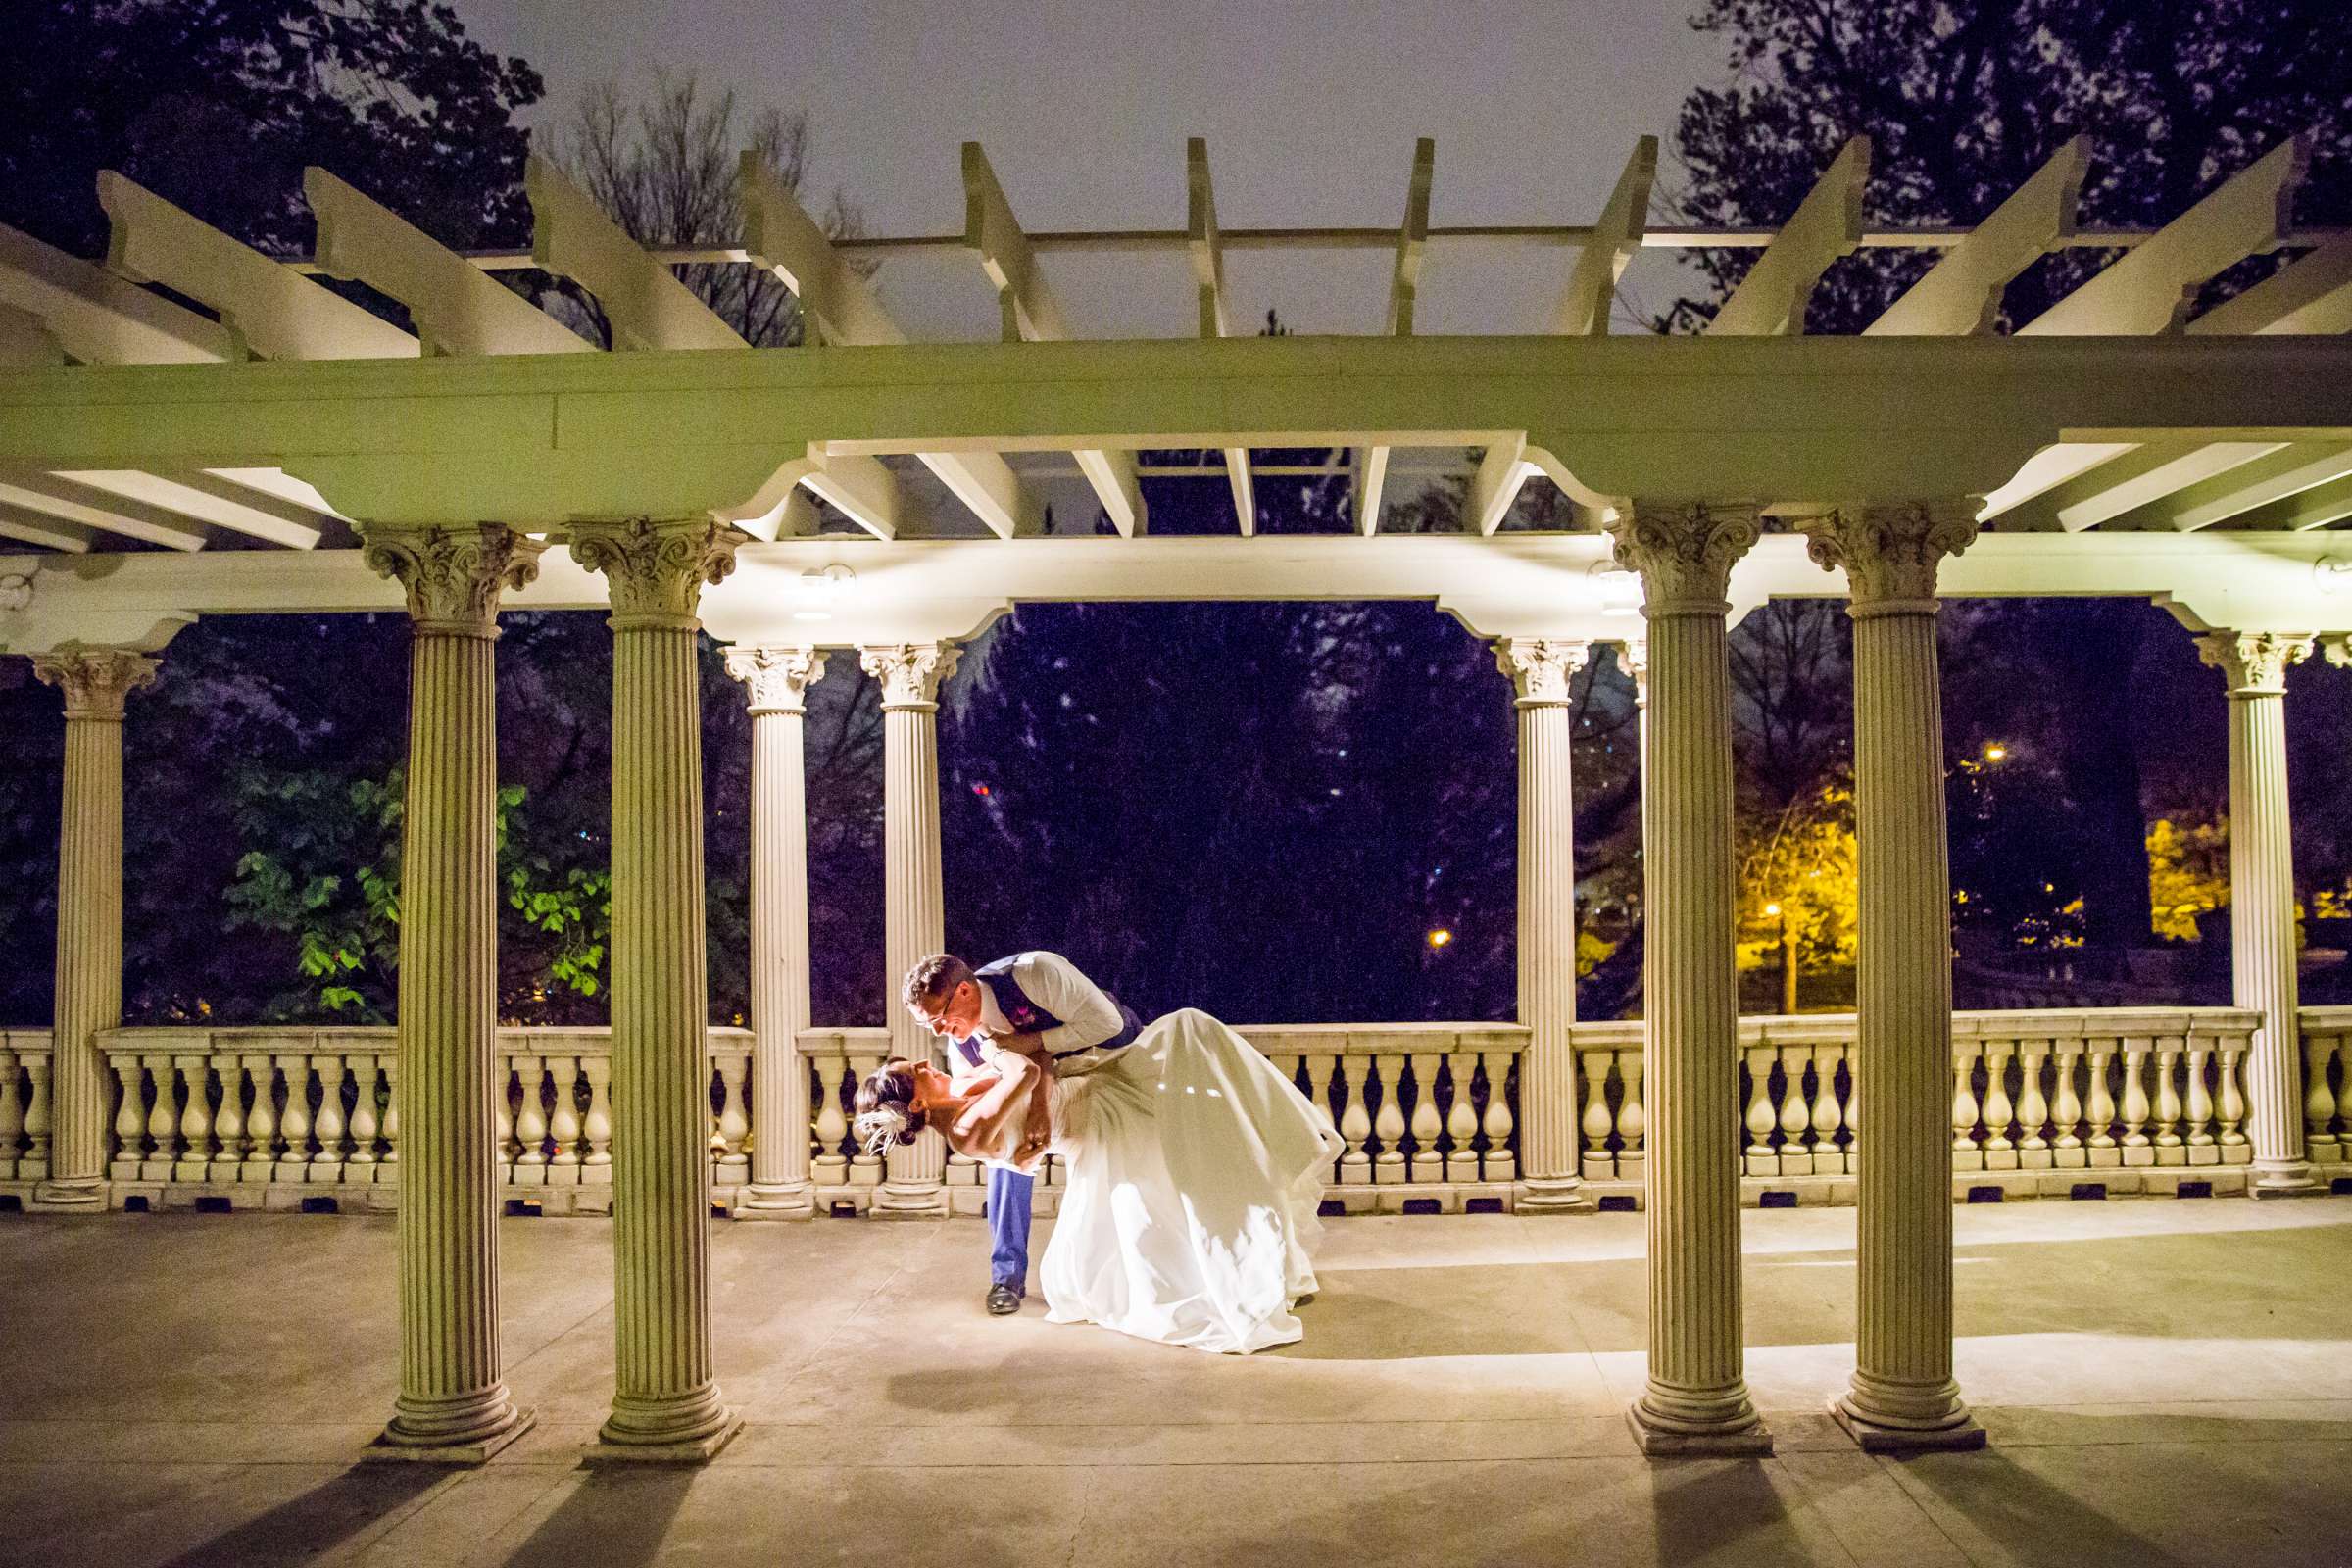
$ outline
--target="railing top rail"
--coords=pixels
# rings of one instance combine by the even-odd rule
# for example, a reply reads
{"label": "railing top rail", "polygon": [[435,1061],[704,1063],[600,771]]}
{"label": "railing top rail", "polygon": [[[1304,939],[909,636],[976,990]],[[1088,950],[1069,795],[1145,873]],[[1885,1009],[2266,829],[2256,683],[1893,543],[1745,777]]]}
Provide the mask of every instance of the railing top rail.
{"label": "railing top rail", "polygon": [[0,1029],[0,1050],[22,1056],[50,1054],[52,1046],[52,1032],[47,1029]]}
{"label": "railing top rail", "polygon": [[[109,1055],[137,1056],[175,1055],[240,1056],[312,1055],[391,1055],[398,1051],[398,1032],[395,1026],[294,1026],[169,1027],[113,1028],[96,1034],[100,1051]],[[501,1055],[605,1055],[611,1053],[611,1030],[605,1026],[502,1026],[495,1032]],[[705,1032],[710,1052],[749,1051],[754,1036],[748,1028],[712,1025]],[[19,1050],[20,1032],[9,1031],[0,1049]],[[39,1032],[40,1049],[47,1050],[48,1031]]]}
{"label": "railing top rail", "polygon": [[[1522,1024],[1484,1021],[1437,1022],[1391,1023],[1236,1024],[1234,1030],[1262,1050],[1301,1055],[1354,1055],[1474,1052],[1514,1053],[1524,1051],[1532,1031]],[[868,1055],[888,1050],[888,1030],[870,1027],[815,1028],[800,1032],[797,1048],[806,1056],[836,1057],[850,1054]]]}
{"label": "railing top rail", "polygon": [[[1951,1016],[1953,1041],[2017,1040],[2108,1040],[2249,1034],[2261,1021],[2258,1011],[2236,1007],[2137,1006],[2109,1008],[2007,1009],[1957,1011]],[[1739,1042],[1744,1048],[1788,1044],[1849,1044],[1856,1038],[1857,1016],[1848,1012],[1788,1015],[1749,1015],[1740,1019]],[[1643,1023],[1636,1019],[1600,1021],[1571,1025],[1572,1042],[1580,1050],[1623,1050],[1642,1044]],[[2342,1027],[2352,1028],[2352,1008],[2344,1008]]]}
{"label": "railing top rail", "polygon": [[2298,1020],[2302,1031],[2321,1033],[2352,1032],[2352,1004],[2306,1006],[2298,1009]]}

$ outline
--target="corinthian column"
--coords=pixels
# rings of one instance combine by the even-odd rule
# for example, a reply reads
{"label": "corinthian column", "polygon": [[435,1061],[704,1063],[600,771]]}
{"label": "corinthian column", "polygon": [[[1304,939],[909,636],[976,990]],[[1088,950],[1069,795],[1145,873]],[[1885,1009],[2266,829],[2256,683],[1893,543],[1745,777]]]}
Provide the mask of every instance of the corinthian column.
{"label": "corinthian column", "polygon": [[1805,524],[1813,560],[1847,572],[1854,636],[1856,806],[1859,852],[1859,965],[1855,1076],[1859,1124],[1857,1360],[1847,1393],[1831,1402],[1832,1414],[1869,1450],[1982,1446],[1985,1435],[1970,1416],[1953,1377],[1952,1234],[1949,1137],[1950,1033],[1949,887],[1936,620],[1937,564],[1975,539],[1974,502],[1850,507]]}
{"label": "corinthian column", "polygon": [[806,692],[825,671],[824,656],[807,648],[736,648],[725,657],[728,672],[746,686],[752,722],[751,1021],[754,1033],[752,1183],[734,1217],[741,1219],[804,1218],[814,1213],[809,1168],[808,1066],[798,1052],[798,1038],[810,1021],[810,997],[804,724]]}
{"label": "corinthian column", "polygon": [[2286,668],[2308,657],[2313,639],[2291,634],[2217,631],[2198,638],[2201,659],[2224,672],[2230,694],[2230,832],[2233,993],[2235,1005],[2261,1013],[2246,1062],[2248,1129],[2253,1149],[2253,1194],[2257,1197],[2302,1196],[2322,1192],[2305,1155],[2299,1038],[2293,874],[2283,707]]}
{"label": "corinthian column", "polygon": [[572,557],[610,580],[613,647],[612,808],[612,1061],[616,1393],[593,1456],[601,1459],[702,1460],[717,1452],[742,1425],[720,1399],[711,1372],[708,1141],[710,1132],[707,972],[696,609],[702,584],[718,582],[732,569],[738,538],[723,525],[701,519],[582,523],[572,528]]}
{"label": "corinthian column", "polygon": [[35,1187],[35,1208],[104,1209],[111,1075],[95,1035],[120,1023],[122,982],[122,721],[128,694],[154,682],[158,661],[129,651],[110,648],[72,648],[33,658],[35,677],[63,692],[67,724],[63,775],[52,1041],[52,1135],[47,1177]]}
{"label": "corinthian column", "polygon": [[1650,1294],[1647,1386],[1629,1415],[1645,1453],[1767,1453],[1772,1445],[1749,1400],[1742,1374],[1739,1211],[1733,797],[1727,626],[1729,572],[1759,535],[1754,508],[1636,505],[1610,524],[1618,563],[1641,573],[1646,598],[1649,725],[1643,767],[1646,907],[1644,1040],[1649,1080],[1645,1188]]}
{"label": "corinthian column", "polygon": [[[933,1043],[897,1001],[900,980],[917,959],[940,950],[944,942],[944,906],[936,728],[937,690],[956,664],[960,652],[951,643],[918,643],[862,648],[860,667],[881,682],[885,726],[885,792],[887,1007],[893,1055],[929,1060]],[[936,1133],[925,1131],[912,1146],[896,1146],[888,1152],[885,1182],[874,1199],[877,1213],[926,1216],[945,1215],[944,1146]]]}
{"label": "corinthian column", "polygon": [[413,626],[409,760],[405,803],[396,1094],[403,1138],[397,1229],[402,1338],[401,1389],[378,1451],[446,1462],[478,1463],[524,1432],[533,1418],[515,1409],[503,1380],[499,1335],[498,1206],[494,1104],[501,1096],[496,1051],[498,889],[494,652],[500,592],[532,581],[543,546],[497,525],[453,529],[367,530],[366,561],[406,588]]}
{"label": "corinthian column", "polygon": [[1497,666],[1514,684],[1519,745],[1518,844],[1518,1018],[1531,1032],[1520,1067],[1520,1175],[1514,1191],[1514,1210],[1525,1214],[1590,1209],[1579,1173],[1579,1120],[1571,1025],[1575,1022],[1577,952],[1569,684],[1589,658],[1589,644],[1579,641],[1503,638],[1496,646]]}

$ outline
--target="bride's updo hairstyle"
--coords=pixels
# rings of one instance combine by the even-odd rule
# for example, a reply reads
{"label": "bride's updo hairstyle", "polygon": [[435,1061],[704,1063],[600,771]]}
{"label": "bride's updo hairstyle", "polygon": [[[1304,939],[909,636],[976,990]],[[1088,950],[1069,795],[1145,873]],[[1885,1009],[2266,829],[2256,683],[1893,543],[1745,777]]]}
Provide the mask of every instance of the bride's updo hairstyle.
{"label": "bride's updo hairstyle", "polygon": [[855,1094],[853,1133],[867,1155],[881,1157],[893,1144],[911,1145],[927,1123],[927,1112],[914,1106],[915,1090],[914,1063],[905,1058],[891,1058],[860,1082]]}

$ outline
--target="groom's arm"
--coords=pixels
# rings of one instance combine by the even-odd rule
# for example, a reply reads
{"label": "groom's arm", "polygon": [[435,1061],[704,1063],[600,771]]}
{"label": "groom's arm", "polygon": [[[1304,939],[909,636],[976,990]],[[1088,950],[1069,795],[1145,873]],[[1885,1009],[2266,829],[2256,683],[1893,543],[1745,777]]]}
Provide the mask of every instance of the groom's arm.
{"label": "groom's arm", "polygon": [[1064,1021],[1059,1026],[1041,1031],[1037,1037],[1047,1058],[1094,1048],[1119,1035],[1125,1022],[1109,997],[1067,959],[1054,953],[1037,951],[1025,955],[1015,963],[1015,976],[1023,992],[1048,1012]]}

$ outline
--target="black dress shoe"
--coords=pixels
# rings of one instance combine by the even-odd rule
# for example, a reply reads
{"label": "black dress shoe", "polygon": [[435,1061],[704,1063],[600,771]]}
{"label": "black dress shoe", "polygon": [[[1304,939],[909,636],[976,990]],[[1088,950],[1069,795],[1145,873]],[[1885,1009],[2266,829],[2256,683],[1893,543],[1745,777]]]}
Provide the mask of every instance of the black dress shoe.
{"label": "black dress shoe", "polygon": [[1010,1315],[1018,1312],[1022,1299],[1021,1294],[1009,1285],[1002,1283],[993,1284],[986,1296],[986,1308],[991,1315]]}

